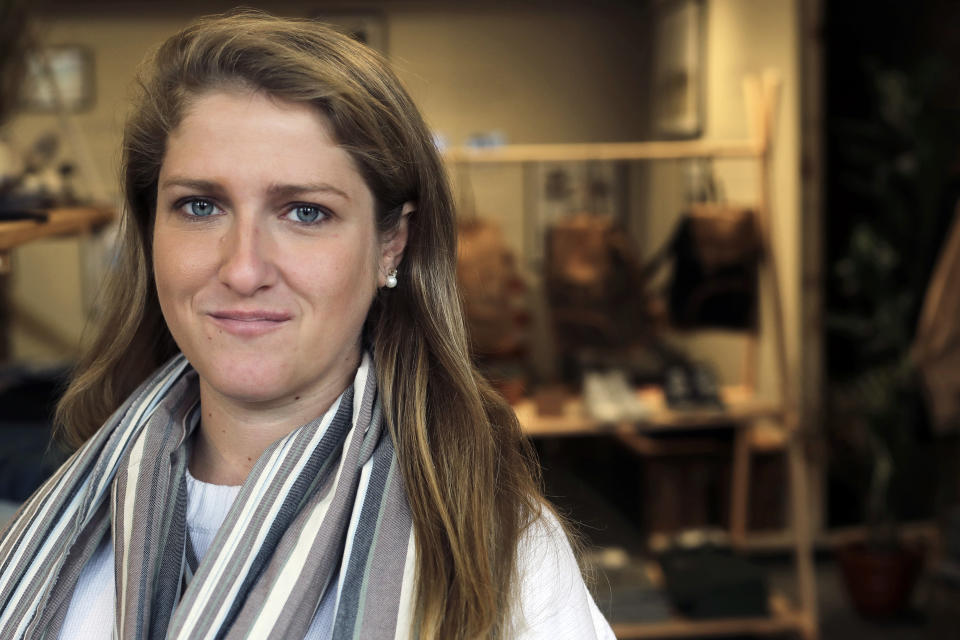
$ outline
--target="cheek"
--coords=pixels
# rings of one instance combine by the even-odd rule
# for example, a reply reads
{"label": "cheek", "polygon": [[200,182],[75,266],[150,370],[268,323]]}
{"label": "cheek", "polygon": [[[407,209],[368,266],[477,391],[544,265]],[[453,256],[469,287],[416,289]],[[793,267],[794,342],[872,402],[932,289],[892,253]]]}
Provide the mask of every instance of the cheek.
{"label": "cheek", "polygon": [[369,303],[376,291],[376,267],[366,255],[358,256],[352,252],[334,250],[302,256],[301,260],[292,261],[288,260],[282,270],[287,284],[314,302],[342,308],[346,306],[353,308]]}
{"label": "cheek", "polygon": [[153,270],[156,288],[162,305],[170,301],[179,293],[192,288],[200,279],[204,268],[202,262],[204,251],[197,251],[192,242],[178,234],[158,230],[154,235],[153,244]]}
{"label": "cheek", "polygon": [[170,259],[168,248],[168,244],[162,234],[154,232],[152,246],[152,267],[155,284],[161,303],[163,303],[170,279],[169,275]]}
{"label": "cheek", "polygon": [[373,294],[376,288],[379,265],[377,247],[366,234],[360,236],[343,234],[326,239],[321,243],[316,243],[295,247],[288,246],[283,252],[284,272],[289,273],[295,272],[297,281],[311,289],[322,289],[331,293],[341,291],[351,294]]}

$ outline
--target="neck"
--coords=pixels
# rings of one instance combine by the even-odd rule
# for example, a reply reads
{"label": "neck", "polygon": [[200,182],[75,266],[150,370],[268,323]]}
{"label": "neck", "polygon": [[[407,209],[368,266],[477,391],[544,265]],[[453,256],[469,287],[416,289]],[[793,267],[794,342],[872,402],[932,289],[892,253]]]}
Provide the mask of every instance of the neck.
{"label": "neck", "polygon": [[331,381],[310,393],[304,393],[287,402],[275,403],[268,407],[258,404],[241,402],[221,394],[200,379],[201,421],[197,431],[189,463],[190,472],[198,480],[212,484],[233,486],[242,484],[263,452],[273,443],[325,413],[352,381],[356,371],[355,366],[339,379]]}

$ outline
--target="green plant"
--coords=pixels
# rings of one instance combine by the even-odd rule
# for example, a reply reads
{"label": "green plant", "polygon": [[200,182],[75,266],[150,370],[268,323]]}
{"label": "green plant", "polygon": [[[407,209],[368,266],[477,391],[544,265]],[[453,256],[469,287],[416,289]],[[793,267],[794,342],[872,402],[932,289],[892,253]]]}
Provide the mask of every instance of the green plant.
{"label": "green plant", "polygon": [[829,341],[836,349],[829,399],[834,435],[858,458],[848,467],[867,479],[863,484],[865,517],[875,543],[889,544],[894,532],[891,487],[917,448],[922,405],[915,367],[909,355],[914,340],[916,321],[932,265],[940,245],[947,169],[955,157],[958,144],[957,129],[936,104],[943,78],[943,66],[926,60],[912,69],[869,69],[874,97],[868,114],[839,121],[833,129],[842,152],[836,171],[847,197],[849,222],[846,239],[830,266],[830,304],[826,313]]}
{"label": "green plant", "polygon": [[914,292],[892,286],[899,261],[899,253],[865,223],[855,229],[846,255],[837,262],[834,275],[841,281],[841,287],[871,310],[868,314],[857,312],[835,312],[827,318],[831,329],[857,345],[865,364],[859,371],[833,388],[830,400],[838,422],[844,425],[847,443],[867,458],[868,476],[864,515],[871,528],[875,542],[889,543],[893,518],[888,495],[895,465],[894,452],[911,447],[916,420],[911,399],[916,392],[915,371],[909,356],[913,335],[911,320],[916,296]]}

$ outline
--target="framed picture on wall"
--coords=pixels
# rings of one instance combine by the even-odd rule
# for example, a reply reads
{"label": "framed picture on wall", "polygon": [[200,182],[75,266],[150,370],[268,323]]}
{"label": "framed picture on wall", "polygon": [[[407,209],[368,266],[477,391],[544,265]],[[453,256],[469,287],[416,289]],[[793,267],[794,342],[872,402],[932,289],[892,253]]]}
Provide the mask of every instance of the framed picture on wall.
{"label": "framed picture on wall", "polygon": [[704,0],[662,0],[654,4],[654,18],[653,103],[653,129],[655,137],[669,139],[693,138],[702,135],[704,126],[704,71],[703,58],[705,35],[705,11]]}
{"label": "framed picture on wall", "polygon": [[88,48],[80,45],[62,45],[46,47],[30,55],[27,61],[27,72],[23,87],[22,105],[25,110],[36,112],[55,112],[61,108],[68,112],[77,112],[84,111],[92,107],[95,101],[94,53]]}

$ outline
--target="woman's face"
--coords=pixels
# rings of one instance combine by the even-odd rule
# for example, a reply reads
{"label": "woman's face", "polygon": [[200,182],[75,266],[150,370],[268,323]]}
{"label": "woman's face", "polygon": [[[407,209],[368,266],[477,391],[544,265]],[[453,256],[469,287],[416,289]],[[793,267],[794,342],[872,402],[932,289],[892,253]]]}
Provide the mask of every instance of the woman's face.
{"label": "woman's face", "polygon": [[406,237],[406,226],[382,243],[375,228],[373,197],[349,155],[335,144],[326,118],[308,106],[275,99],[258,92],[224,91],[205,94],[194,101],[179,126],[170,134],[159,176],[153,247],[153,265],[160,305],[167,325],[181,350],[199,373],[204,390],[234,401],[257,406],[279,406],[335,396],[348,383],[359,360],[361,330],[374,294],[399,259]]}

